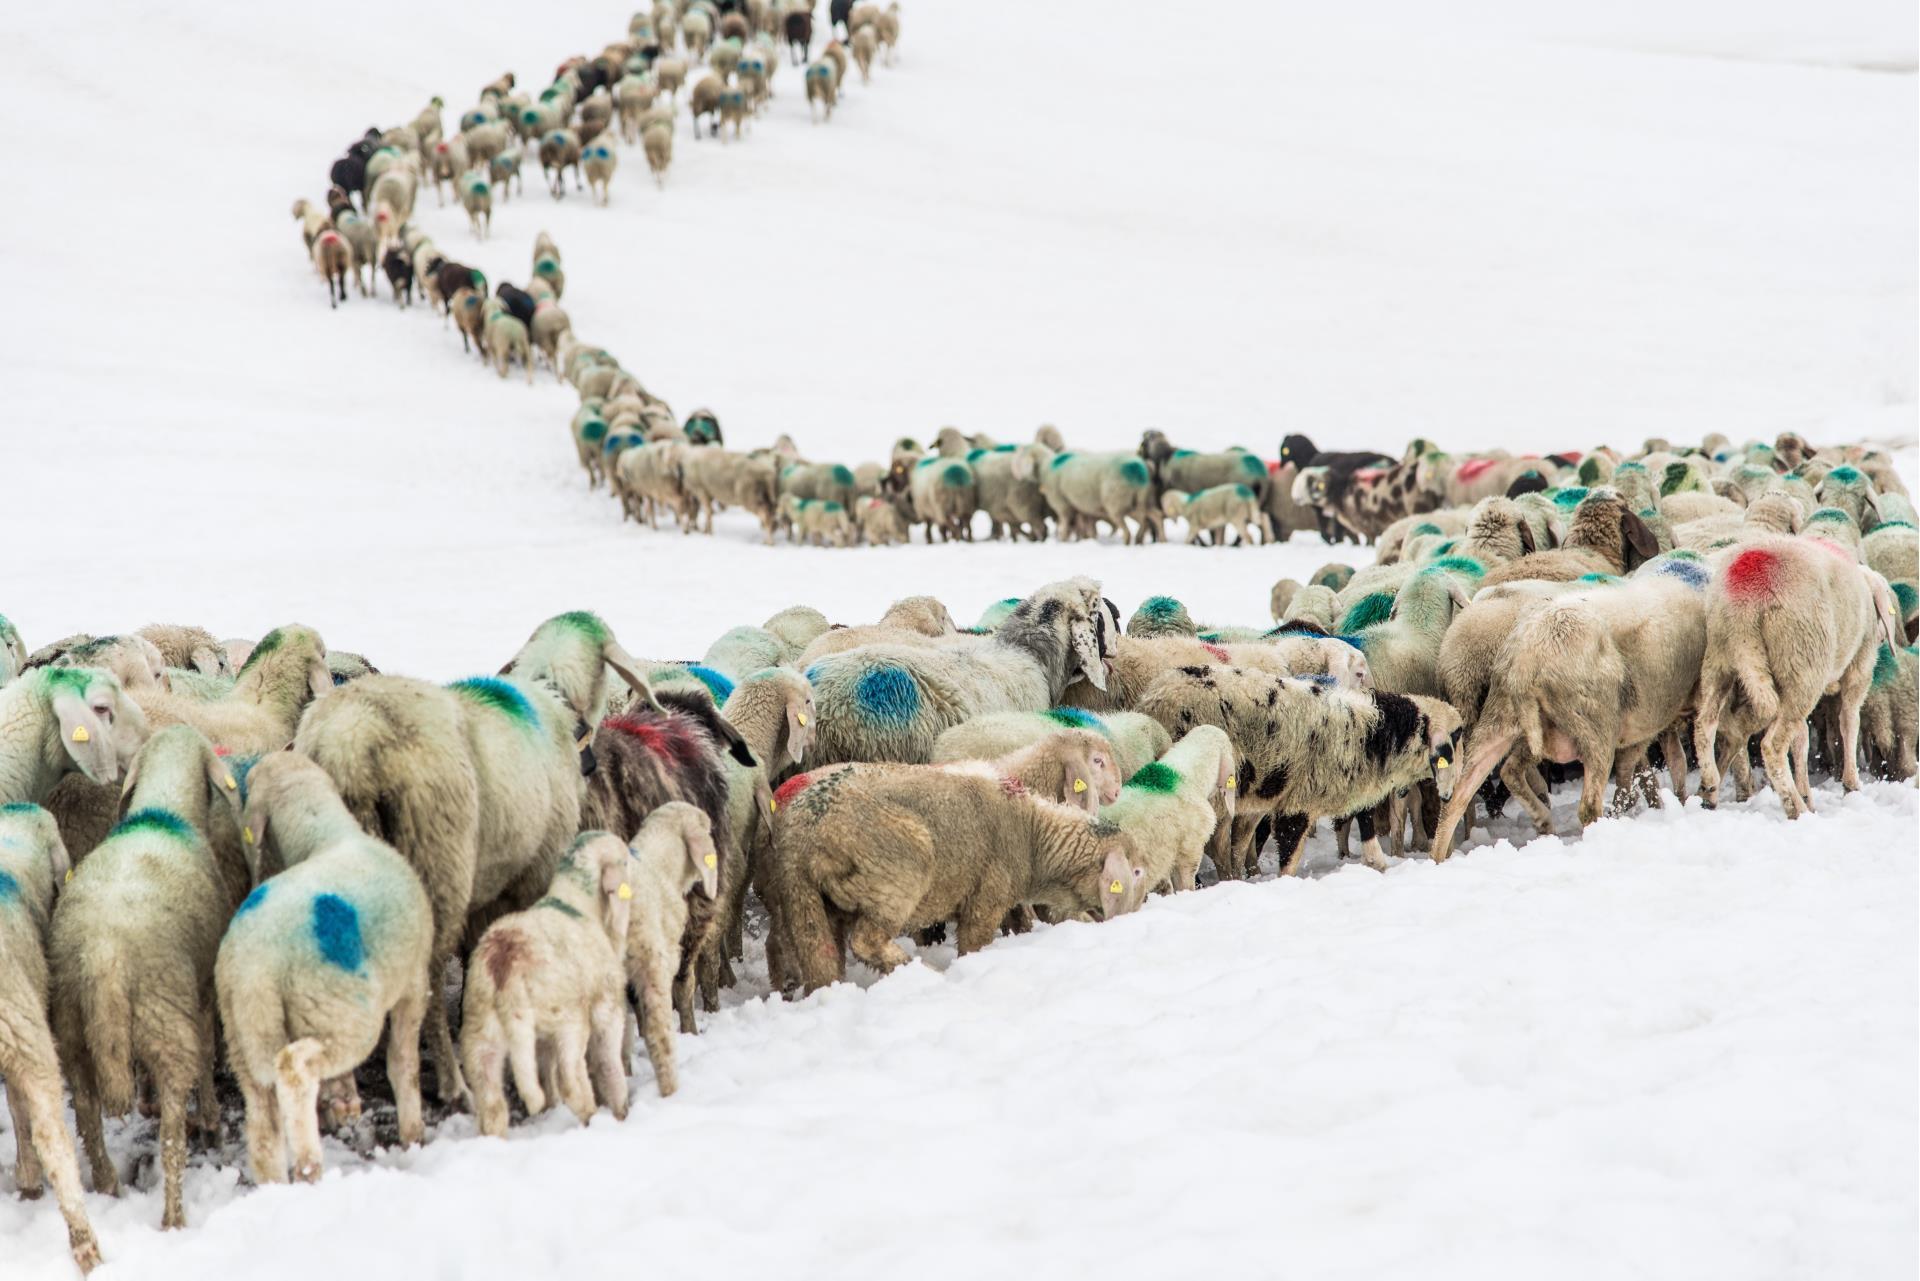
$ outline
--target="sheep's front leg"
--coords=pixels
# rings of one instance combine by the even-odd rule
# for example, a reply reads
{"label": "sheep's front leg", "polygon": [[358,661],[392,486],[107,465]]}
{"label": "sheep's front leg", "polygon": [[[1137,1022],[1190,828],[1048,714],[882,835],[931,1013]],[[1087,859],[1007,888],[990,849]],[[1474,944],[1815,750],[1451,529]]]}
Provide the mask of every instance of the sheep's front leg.
{"label": "sheep's front leg", "polygon": [[1375,814],[1372,808],[1361,809],[1355,817],[1361,840],[1361,857],[1365,864],[1374,870],[1383,872],[1388,869],[1389,863],[1377,837]]}
{"label": "sheep's front leg", "polygon": [[1283,877],[1295,874],[1300,861],[1305,839],[1310,826],[1309,817],[1303,814],[1284,814],[1276,816],[1273,831],[1278,853],[1277,875]]}

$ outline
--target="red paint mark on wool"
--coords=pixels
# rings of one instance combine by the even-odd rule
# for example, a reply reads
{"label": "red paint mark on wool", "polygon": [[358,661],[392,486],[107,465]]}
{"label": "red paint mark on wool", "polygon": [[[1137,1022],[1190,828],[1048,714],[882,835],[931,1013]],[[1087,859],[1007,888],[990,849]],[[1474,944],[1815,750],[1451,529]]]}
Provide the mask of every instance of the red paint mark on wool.
{"label": "red paint mark on wool", "polygon": [[1455,473],[1455,479],[1462,482],[1470,481],[1483,473],[1493,466],[1498,460],[1490,458],[1468,459],[1457,466]]}
{"label": "red paint mark on wool", "polygon": [[1353,478],[1356,482],[1365,485],[1374,484],[1386,474],[1386,468],[1364,468],[1354,471]]}
{"label": "red paint mark on wool", "polygon": [[1756,548],[1745,551],[1735,558],[1726,571],[1726,591],[1732,600],[1744,602],[1768,601],[1772,599],[1776,591],[1780,567],[1778,555],[1769,550]]}
{"label": "red paint mark on wool", "polygon": [[808,773],[801,773],[787,780],[774,792],[774,801],[783,806],[789,805],[795,797],[809,785],[811,778]]}
{"label": "red paint mark on wool", "polygon": [[1284,464],[1277,460],[1266,462],[1266,464],[1269,475],[1276,474]]}
{"label": "red paint mark on wool", "polygon": [[682,766],[698,762],[704,754],[704,742],[691,722],[674,714],[663,718],[653,713],[628,713],[606,719],[602,724],[607,728],[631,738],[652,754]]}
{"label": "red paint mark on wool", "polygon": [[1201,641],[1202,648],[1217,661],[1224,664],[1231,664],[1233,658],[1228,651],[1216,645]]}
{"label": "red paint mark on wool", "polygon": [[1584,456],[1582,451],[1562,451],[1556,456],[1567,460],[1572,463],[1579,463]]}
{"label": "red paint mark on wool", "polygon": [[1852,563],[1858,561],[1858,556],[1854,550],[1826,538],[1817,535],[1804,540],[1844,562]]}
{"label": "red paint mark on wool", "polygon": [[526,960],[528,945],[523,937],[510,929],[491,931],[483,940],[481,959],[496,989],[503,987],[515,966]]}
{"label": "red paint mark on wool", "polygon": [[1027,787],[1018,779],[1011,776],[1000,778],[1000,790],[1006,795],[1012,797],[1027,795]]}

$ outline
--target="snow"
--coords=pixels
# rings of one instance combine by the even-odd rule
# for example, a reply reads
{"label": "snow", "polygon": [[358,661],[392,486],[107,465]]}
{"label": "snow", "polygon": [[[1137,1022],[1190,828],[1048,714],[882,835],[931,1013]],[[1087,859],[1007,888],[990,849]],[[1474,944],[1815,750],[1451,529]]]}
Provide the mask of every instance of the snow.
{"label": "snow", "polygon": [[[1874,784],[1790,827],[1772,799],[1601,822],[1582,836],[1476,846],[1444,867],[1338,868],[1322,835],[1309,879],[1211,888],[1101,928],[1062,926],[788,1005],[747,982],[682,1050],[682,1093],[662,1104],[644,1068],[628,1122],[543,1119],[493,1143],[454,1117],[423,1150],[363,1157],[335,1144],[322,1186],[254,1191],[201,1156],[188,1174],[190,1232],[162,1236],[152,1171],[123,1202],[87,1198],[114,1276],[285,1275],[736,1275],[757,1264],[803,1277],[940,1263],[1155,1278],[1217,1264],[1258,1275],[1910,1276],[1916,1249],[1916,792]],[[948,422],[1012,440],[1051,420],[1081,447],[1129,448],[1150,425],[1189,445],[1273,448],[1294,429],[1329,445],[1569,448],[1703,434],[1886,440],[1916,472],[1915,11],[1883,0],[1539,6],[1507,0],[1326,6],[1229,0],[1199,10],[1058,0],[1012,9],[910,0],[899,65],[849,87],[831,125],[810,126],[788,65],[772,112],[739,147],[679,137],[664,193],[625,150],[610,209],[538,194],[497,206],[489,243],[424,194],[422,217],[445,251],[516,280],[542,227],[562,245],[575,330],[614,351],[682,413],[708,404],[741,446],[790,431],[812,456],[858,462]],[[960,618],[1067,573],[1092,573],[1124,607],[1165,591],[1214,624],[1261,622],[1269,583],[1354,554],[1308,538],[1249,552],[1052,544],[858,550],[761,549],[737,516],[713,539],[637,531],[581,482],[566,435],[571,393],[484,373],[436,318],[358,299],[328,312],[286,211],[359,129],[406,118],[436,91],[456,110],[507,66],[526,79],[620,34],[627,11],[583,3],[282,6],[211,0],[158,8],[117,1],[0,12],[0,73],[33,156],[0,210],[0,274],[27,288],[0,324],[12,542],[0,602],[30,643],[174,618],[245,636],[297,618],[388,669],[446,678],[495,669],[544,615],[590,605],[639,653],[693,658],[722,630],[801,599],[855,622],[909,591],[936,591]],[[0,1173],[0,1277],[69,1274],[52,1204],[17,1202]],[[139,1122],[114,1132],[122,1158],[151,1145]]]}

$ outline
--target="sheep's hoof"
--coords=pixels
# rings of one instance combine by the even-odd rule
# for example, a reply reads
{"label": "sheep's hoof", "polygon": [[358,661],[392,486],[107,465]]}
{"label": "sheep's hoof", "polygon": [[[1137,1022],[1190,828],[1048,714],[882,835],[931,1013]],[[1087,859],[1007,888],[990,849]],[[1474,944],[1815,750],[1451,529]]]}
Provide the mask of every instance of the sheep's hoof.
{"label": "sheep's hoof", "polygon": [[72,1255],[76,1265],[83,1274],[89,1273],[101,1264],[103,1260],[97,1241],[89,1232],[75,1232],[70,1235],[70,1246]]}

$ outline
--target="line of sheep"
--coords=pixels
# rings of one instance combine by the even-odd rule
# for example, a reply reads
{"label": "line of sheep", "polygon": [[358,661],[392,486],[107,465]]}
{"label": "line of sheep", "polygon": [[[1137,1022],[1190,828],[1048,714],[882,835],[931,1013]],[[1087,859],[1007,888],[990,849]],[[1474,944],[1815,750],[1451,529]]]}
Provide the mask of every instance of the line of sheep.
{"label": "line of sheep", "polygon": [[[437,252],[412,222],[419,187],[429,181],[443,206],[450,187],[478,240],[490,235],[493,202],[523,191],[522,157],[532,147],[552,197],[565,198],[567,172],[604,205],[620,158],[614,140],[641,147],[657,184],[663,187],[672,159],[673,117],[681,90],[687,88],[694,136],[724,137],[729,124],[735,137],[769,106],[784,42],[802,73],[810,113],[830,119],[851,62],[865,84],[876,60],[891,65],[900,36],[900,5],[832,3],[832,28],[845,36],[828,40],[818,61],[809,61],[814,35],[813,0],[658,0],[650,11],[634,13],[626,36],[592,58],[576,54],[560,63],[549,86],[531,97],[508,71],[483,87],[451,136],[443,131],[443,100],[437,96],[408,123],[386,129],[370,128],[331,164],[325,212],[304,198],[292,206],[311,260],[335,307],[346,301],[349,277],[362,297],[370,295],[372,273],[385,273],[397,304],[406,306],[416,286],[439,307],[469,284],[484,298],[485,279]],[[711,68],[688,88],[690,64]]]}
{"label": "line of sheep", "polygon": [[[293,624],[247,645],[184,626],[65,639],[33,653],[0,621],[0,1045],[25,1193],[51,1182],[82,1268],[98,1260],[61,1104],[65,1079],[96,1191],[118,1190],[101,1118],[145,1106],[158,1111],[165,1226],[179,1226],[190,1129],[219,1130],[218,1053],[243,1098],[247,1164],[256,1182],[319,1176],[321,1124],[364,1135],[356,1075],[385,1031],[396,1141],[425,1138],[419,1067],[424,1039],[440,1103],[470,1107],[486,1135],[508,1125],[507,1075],[524,1110],[625,1111],[632,1049],[643,1042],[661,1094],[675,1090],[674,1043],[736,978],[751,891],[766,912],[770,986],[809,991],[842,978],[848,954],[884,973],[907,958],[900,939],[953,928],[962,954],[1038,920],[1104,919],[1140,908],[1146,895],[1252,875],[1270,838],[1281,875],[1298,871],[1305,835],[1324,817],[1376,868],[1410,847],[1444,860],[1478,799],[1487,821],[1513,796],[1545,832],[1557,771],[1579,765],[1581,825],[1641,799],[1659,806],[1658,767],[1684,798],[1691,751],[1709,804],[1727,771],[1752,789],[1751,742],[1788,818],[1811,808],[1810,775],[1914,777],[1919,558],[1911,502],[1875,451],[1786,444],[1609,459],[1606,484],[1496,494],[1381,532],[1379,564],[1274,585],[1271,629],[1197,625],[1175,599],[1150,597],[1128,619],[1085,578],[1000,602],[964,631],[936,599],[910,596],[873,624],[840,628],[805,606],[724,633],[695,662],[640,662],[589,612],[547,620],[497,674],[444,685],[383,673]],[[442,986],[450,961],[465,972],[458,1043]]]}

